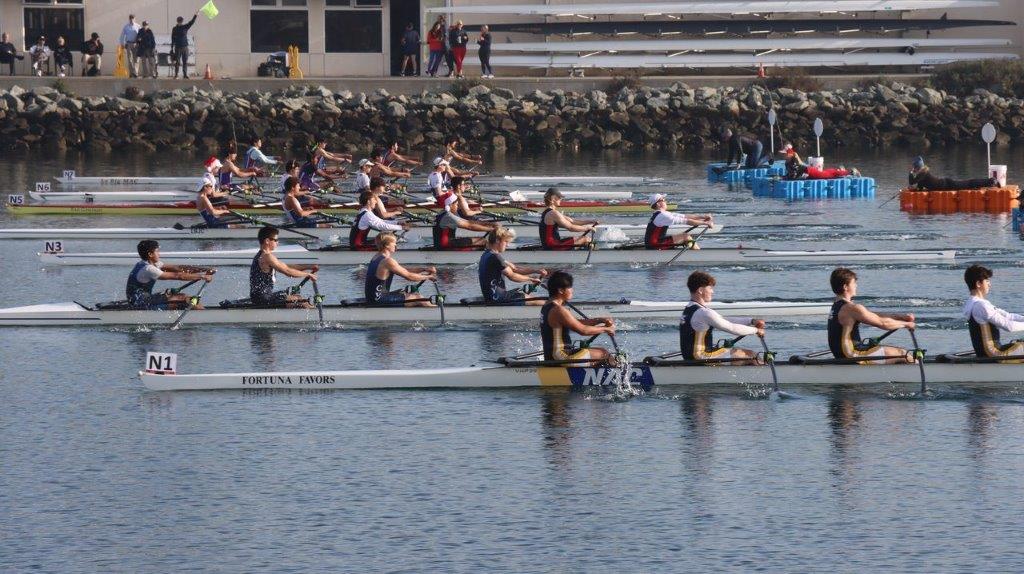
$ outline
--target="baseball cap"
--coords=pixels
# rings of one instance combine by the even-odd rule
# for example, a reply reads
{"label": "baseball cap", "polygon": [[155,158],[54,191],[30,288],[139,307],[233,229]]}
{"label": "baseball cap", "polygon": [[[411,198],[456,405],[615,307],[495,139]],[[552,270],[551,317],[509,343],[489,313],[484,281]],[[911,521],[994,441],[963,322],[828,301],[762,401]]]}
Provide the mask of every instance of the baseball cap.
{"label": "baseball cap", "polygon": [[364,158],[359,161],[359,167],[363,167],[369,165],[369,166],[373,166],[375,165],[371,160],[367,159]]}
{"label": "baseball cap", "polygon": [[433,165],[436,167],[442,165],[449,165],[449,161],[448,163],[443,157],[438,157],[433,160]]}
{"label": "baseball cap", "polygon": [[655,193],[650,196],[649,201],[649,205],[653,208],[657,202],[666,199],[666,195],[661,193]]}
{"label": "baseball cap", "polygon": [[221,167],[222,163],[216,157],[212,156],[206,160],[205,165],[206,169],[212,169]]}
{"label": "baseball cap", "polygon": [[920,169],[924,167],[925,163],[924,159],[922,156],[918,156],[913,160],[913,164],[912,164],[914,169]]}

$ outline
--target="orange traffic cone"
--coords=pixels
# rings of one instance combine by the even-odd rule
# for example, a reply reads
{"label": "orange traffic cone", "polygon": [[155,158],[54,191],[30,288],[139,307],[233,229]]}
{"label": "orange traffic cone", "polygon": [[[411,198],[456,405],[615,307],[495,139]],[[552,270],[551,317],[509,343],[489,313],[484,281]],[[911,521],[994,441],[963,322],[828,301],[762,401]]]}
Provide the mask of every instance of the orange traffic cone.
{"label": "orange traffic cone", "polygon": [[759,64],[757,76],[759,78],[765,78],[766,76],[765,70],[763,64]]}
{"label": "orange traffic cone", "polygon": [[203,78],[206,80],[212,80],[213,76],[211,68],[209,64],[206,64]]}

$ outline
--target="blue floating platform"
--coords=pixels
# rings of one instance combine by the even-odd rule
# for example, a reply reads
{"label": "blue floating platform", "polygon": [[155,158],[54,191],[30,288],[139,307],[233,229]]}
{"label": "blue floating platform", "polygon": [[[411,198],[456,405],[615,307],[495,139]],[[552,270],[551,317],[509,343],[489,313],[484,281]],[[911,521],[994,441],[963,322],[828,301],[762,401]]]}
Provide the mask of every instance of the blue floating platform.
{"label": "blue floating platform", "polygon": [[1024,220],[1024,211],[1020,208],[1013,208],[1011,213],[1012,231],[1021,233],[1022,240],[1024,237],[1024,232],[1021,232],[1022,226],[1022,220]]}
{"label": "blue floating platform", "polygon": [[710,183],[745,183],[749,185],[757,178],[765,178],[773,176],[782,176],[785,172],[785,161],[774,161],[771,166],[751,169],[733,169],[719,173],[717,170],[726,167],[726,163],[712,163],[707,166],[707,178]]}
{"label": "blue floating platform", "polygon": [[832,179],[814,179],[786,180],[779,178],[763,177],[753,179],[752,187],[754,196],[778,198],[792,200],[845,199],[853,199],[874,198],[876,186],[874,179],[865,177],[852,177]]}

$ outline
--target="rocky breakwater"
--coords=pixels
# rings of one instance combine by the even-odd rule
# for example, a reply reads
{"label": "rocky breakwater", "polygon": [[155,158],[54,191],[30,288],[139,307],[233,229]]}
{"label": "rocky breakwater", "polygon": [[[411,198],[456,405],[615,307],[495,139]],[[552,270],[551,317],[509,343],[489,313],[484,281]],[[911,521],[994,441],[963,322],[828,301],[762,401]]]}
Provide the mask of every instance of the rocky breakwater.
{"label": "rocky breakwater", "polygon": [[459,134],[471,148],[501,150],[571,148],[697,148],[717,146],[715,135],[722,124],[768,135],[766,112],[770,107],[778,110],[778,125],[785,139],[799,146],[813,143],[812,121],[819,117],[825,121],[825,137],[832,145],[924,148],[977,140],[981,125],[990,121],[999,127],[999,145],[1024,139],[1024,99],[1003,97],[981,89],[962,99],[932,89],[893,84],[807,93],[787,88],[768,90],[757,85],[740,88],[692,88],[680,82],[666,89],[622,88],[610,93],[598,90],[582,93],[559,90],[518,95],[504,88],[459,83],[450,92],[424,92],[415,97],[389,95],[384,89],[372,94],[334,93],[323,87],[292,87],[276,92],[229,93],[196,89],[145,93],[130,87],[122,97],[75,97],[49,87],[0,91],[0,149],[83,149],[92,151],[186,149],[208,152],[219,150],[225,140],[237,139],[244,142],[256,135],[263,136],[267,149],[295,153],[306,148],[314,138],[324,137],[333,146],[360,152],[393,139],[412,149],[436,149],[447,134]]}

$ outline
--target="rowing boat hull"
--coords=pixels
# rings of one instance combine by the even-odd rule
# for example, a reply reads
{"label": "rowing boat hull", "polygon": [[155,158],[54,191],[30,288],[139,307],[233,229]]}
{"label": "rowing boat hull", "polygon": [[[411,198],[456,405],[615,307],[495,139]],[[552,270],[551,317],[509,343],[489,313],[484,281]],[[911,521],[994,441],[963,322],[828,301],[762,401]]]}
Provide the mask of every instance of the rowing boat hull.
{"label": "rowing boat hull", "polygon": [[[262,372],[182,375],[163,375],[139,372],[143,384],[150,390],[195,390],[292,388],[315,389],[387,389],[560,387],[580,390],[617,384],[627,370],[631,384],[647,389],[658,386],[772,385],[771,370],[762,366],[681,366],[653,367],[641,364],[633,364],[623,369],[570,367],[475,367],[440,369],[304,372]],[[780,364],[775,367],[782,387],[803,386],[834,386],[896,384],[921,384],[918,365],[798,365]],[[985,386],[1024,383],[1024,366],[1000,364],[932,364],[926,366],[928,384],[976,385]]]}
{"label": "rowing boat hull", "polygon": [[[186,227],[182,229],[168,228],[19,228],[0,229],[0,239],[47,240],[64,239],[80,239],[103,240],[115,239],[136,240],[148,239],[165,240],[254,240],[260,227],[232,228],[196,228]],[[311,235],[322,240],[348,237],[351,227],[344,227],[295,229],[281,228],[281,239],[311,239],[304,236]],[[604,224],[598,226],[597,236],[599,240],[607,234],[616,234],[620,231],[627,237],[633,239],[643,238],[647,225],[639,224]],[[406,240],[413,242],[432,241],[432,226],[412,226],[404,236]],[[519,238],[528,238],[537,235],[537,225],[507,225],[514,230]],[[704,232],[708,234],[721,233],[723,225],[715,225]],[[684,232],[689,227],[673,226],[669,233]]]}
{"label": "rowing boat hull", "polygon": [[[182,311],[109,310],[97,311],[72,302],[0,309],[0,326],[107,326],[130,325],[171,325]],[[324,305],[324,322],[331,324],[436,324],[440,319],[440,308],[406,307],[374,307]],[[223,309],[214,307],[189,312],[186,322],[190,324],[232,324],[237,325],[312,324],[319,320],[317,309]],[[622,302],[580,302],[575,304],[584,314],[611,317],[619,321],[638,324],[665,324],[677,322],[687,303],[642,301]],[[709,306],[726,315],[784,318],[794,320],[801,318],[822,319],[827,316],[830,304],[815,302],[714,302]],[[537,321],[540,311],[537,306],[500,306],[470,305],[454,302],[445,305],[445,321],[455,323],[493,323]]]}
{"label": "rowing boat hull", "polygon": [[[170,190],[135,190],[131,191],[99,191],[93,192],[75,191],[43,192],[29,191],[29,197],[38,202],[107,204],[130,203],[168,203],[194,201],[196,197],[196,191]],[[581,190],[566,190],[561,192],[564,197],[577,200],[614,201],[630,200],[633,195],[633,191]],[[513,196],[516,201],[542,201],[545,191],[528,190],[515,190],[506,194],[506,199]],[[428,199],[429,195],[421,194],[422,199]],[[502,192],[489,192],[493,194]]]}
{"label": "rowing boat hull", "polygon": [[[560,265],[607,264],[676,264],[741,263],[764,264],[783,262],[846,264],[853,262],[879,261],[890,262],[952,261],[956,255],[954,250],[881,251],[781,251],[746,248],[706,248],[682,252],[678,250],[608,249],[561,251],[508,249],[505,253],[510,260],[524,264]],[[329,251],[308,250],[300,246],[284,246],[275,251],[276,258],[290,265],[360,265],[368,262],[374,253],[347,250]],[[205,266],[251,265],[256,249],[239,250],[163,252],[160,259],[166,263]],[[394,257],[403,264],[468,265],[478,263],[482,251],[443,251],[424,249],[400,249]],[[41,262],[48,265],[130,265],[139,259],[137,253],[121,252],[114,253],[40,253]]]}
{"label": "rowing boat hull", "polygon": [[[664,179],[634,176],[543,176],[487,175],[474,177],[474,182],[480,184],[558,185],[638,185],[662,183]],[[72,178],[56,176],[55,180],[61,185],[86,187],[91,186],[99,187],[114,186],[161,187],[196,188],[201,181],[202,177],[77,177]],[[264,185],[274,185],[278,178],[260,178],[259,182]]]}

